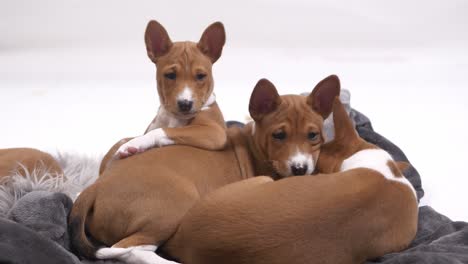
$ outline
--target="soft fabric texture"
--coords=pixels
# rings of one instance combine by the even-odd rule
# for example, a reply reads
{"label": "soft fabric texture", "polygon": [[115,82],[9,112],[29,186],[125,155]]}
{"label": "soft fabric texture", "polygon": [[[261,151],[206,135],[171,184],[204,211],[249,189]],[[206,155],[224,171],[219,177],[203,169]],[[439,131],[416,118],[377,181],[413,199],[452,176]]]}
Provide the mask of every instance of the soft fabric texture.
{"label": "soft fabric texture", "polygon": [[57,243],[64,248],[69,249],[69,239],[67,227],[67,217],[73,205],[72,200],[66,195],[62,193],[43,191],[34,191],[27,194],[19,200],[10,211],[6,217],[11,220],[23,225],[34,230],[44,237],[48,238]]}
{"label": "soft fabric texture", "polygon": [[95,181],[98,177],[98,173],[101,157],[91,157],[67,153],[58,153],[55,158],[62,167],[64,171],[64,175],[57,175],[49,172],[48,170],[41,166],[36,167],[33,171],[28,171],[24,166],[21,172],[14,172],[8,177],[3,178],[0,187],[0,217],[5,217],[11,208],[25,195],[33,191],[41,191],[58,192],[66,194],[74,200],[76,199],[78,193]]}
{"label": "soft fabric texture", "polygon": [[[57,264],[80,263],[77,257],[63,248],[58,244],[38,233],[37,231],[12,221],[6,219],[0,218],[0,263],[35,264]],[[54,214],[56,211],[51,211],[47,214]],[[67,227],[61,226],[62,229]]]}

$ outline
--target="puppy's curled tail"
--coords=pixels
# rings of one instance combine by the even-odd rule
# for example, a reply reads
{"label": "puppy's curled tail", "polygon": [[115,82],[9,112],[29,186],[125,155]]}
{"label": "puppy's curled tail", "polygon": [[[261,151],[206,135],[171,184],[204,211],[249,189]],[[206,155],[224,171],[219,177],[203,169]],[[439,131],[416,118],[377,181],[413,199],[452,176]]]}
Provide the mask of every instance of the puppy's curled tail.
{"label": "puppy's curled tail", "polygon": [[86,234],[85,229],[85,222],[89,213],[93,208],[96,196],[96,184],[93,184],[83,191],[77,199],[74,204],[69,218],[69,228],[71,240],[71,245],[73,249],[78,256],[82,256],[88,259],[96,259],[96,252],[99,248],[94,243],[89,240]]}

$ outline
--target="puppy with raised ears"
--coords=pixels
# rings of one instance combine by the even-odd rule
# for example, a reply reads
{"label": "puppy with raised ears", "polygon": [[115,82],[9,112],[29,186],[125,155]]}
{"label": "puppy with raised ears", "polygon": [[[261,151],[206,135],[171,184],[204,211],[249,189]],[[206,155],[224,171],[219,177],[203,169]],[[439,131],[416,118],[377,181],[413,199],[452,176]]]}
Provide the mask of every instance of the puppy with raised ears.
{"label": "puppy with raised ears", "polygon": [[254,121],[247,125],[252,134],[251,148],[253,153],[257,155],[259,160],[263,160],[264,166],[273,168],[275,178],[281,178],[291,176],[307,175],[314,172],[321,146],[325,141],[323,130],[323,122],[331,112],[333,98],[340,94],[340,81],[336,75],[332,75],[319,82],[309,96],[291,95],[279,96],[274,85],[266,79],[260,80],[252,94],[249,106],[250,114]]}
{"label": "puppy with raised ears", "polygon": [[160,106],[157,114],[146,130],[144,135],[134,138],[122,145],[115,153],[117,157],[124,158],[151,148],[175,144],[192,146],[210,150],[218,150],[224,147],[226,143],[226,136],[224,119],[215,99],[212,66],[220,57],[225,43],[225,31],[222,23],[216,22],[210,25],[203,33],[198,43],[188,41],[182,42],[172,42],[165,28],[156,21],[152,20],[148,23],[145,33],[145,40],[148,57],[156,64],[157,89],[160,101]]}
{"label": "puppy with raised ears", "polygon": [[[113,160],[95,183],[83,191],[74,204],[69,218],[70,234],[74,250],[79,255],[88,258],[110,259],[114,258],[135,263],[160,263],[154,250],[162,245],[175,233],[180,222],[198,199],[225,185],[250,178],[256,179],[255,175],[271,175],[276,174],[280,177],[290,176],[292,172],[290,160],[299,152],[314,155],[319,149],[323,119],[330,113],[333,100],[339,93],[337,78],[332,76],[319,83],[309,96],[292,95],[280,96],[272,83],[266,80],[259,81],[255,87],[251,97],[249,109],[256,126],[250,124],[243,128],[232,128],[227,130],[228,144],[222,150],[214,151],[182,145],[160,148],[154,148],[130,158]],[[119,146],[117,143],[108,153],[114,153]],[[277,133],[285,133],[284,137],[278,137]]]}
{"label": "puppy with raised ears", "polygon": [[336,138],[330,142],[323,145],[317,165],[319,171],[327,173],[304,177],[292,177],[273,182],[269,177],[256,177],[225,186],[205,196],[185,215],[176,233],[165,245],[165,249],[169,254],[183,263],[198,264],[213,264],[217,263],[232,264],[254,263],[259,264],[282,264],[286,263],[303,264],[358,264],[385,254],[405,249],[416,235],[418,208],[416,193],[409,181],[403,176],[402,171],[408,164],[394,161],[387,152],[361,139],[357,133],[343,106],[337,98],[334,102],[333,112]]}

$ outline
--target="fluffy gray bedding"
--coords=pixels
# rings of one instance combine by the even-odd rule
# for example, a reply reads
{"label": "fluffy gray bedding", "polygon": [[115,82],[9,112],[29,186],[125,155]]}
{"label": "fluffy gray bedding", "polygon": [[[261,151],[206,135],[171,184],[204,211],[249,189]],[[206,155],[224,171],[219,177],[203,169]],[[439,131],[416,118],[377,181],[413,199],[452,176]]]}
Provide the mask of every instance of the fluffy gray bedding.
{"label": "fluffy gray bedding", "polygon": [[[68,179],[59,179],[47,178],[38,182],[37,177],[32,176],[26,179],[13,176],[0,190],[0,263],[80,263],[78,258],[69,251],[69,240],[67,228],[67,217],[73,201],[70,197],[75,198],[77,192],[94,181],[97,174],[97,159],[88,159],[72,156],[57,156],[64,168]],[[454,222],[427,206],[419,208],[419,225],[416,237],[408,249],[402,252],[389,254],[367,263],[468,263],[468,223],[462,222]],[[350,113],[354,120],[357,130],[362,137],[388,151],[397,160],[407,160],[403,152],[395,145],[374,131],[368,118],[353,109]],[[414,186],[420,199],[424,194],[421,184],[421,179],[415,168],[410,168],[404,173]],[[84,261],[82,263],[118,263],[109,261],[99,261],[95,262]]]}

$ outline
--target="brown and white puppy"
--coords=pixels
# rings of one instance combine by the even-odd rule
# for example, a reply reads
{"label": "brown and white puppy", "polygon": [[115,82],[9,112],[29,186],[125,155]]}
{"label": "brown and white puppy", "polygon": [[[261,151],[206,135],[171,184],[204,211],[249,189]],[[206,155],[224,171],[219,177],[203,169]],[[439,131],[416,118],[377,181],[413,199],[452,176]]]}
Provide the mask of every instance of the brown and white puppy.
{"label": "brown and white puppy", "polygon": [[198,43],[188,41],[182,42],[172,42],[167,32],[162,25],[153,20],[148,23],[145,34],[145,40],[148,57],[156,64],[156,71],[157,89],[160,101],[160,106],[157,114],[146,130],[144,135],[132,139],[121,146],[116,152],[116,156],[122,158],[144,151],[150,148],[175,144],[180,145],[187,145],[212,150],[222,149],[226,143],[226,136],[224,119],[216,102],[214,92],[214,82],[212,72],[212,65],[220,58],[225,41],[225,31],[222,23],[218,22],[211,24],[203,33]]}
{"label": "brown and white puppy", "polygon": [[[276,178],[280,178],[295,175],[305,175],[310,174],[314,171],[320,148],[325,139],[322,132],[323,126],[323,120],[327,118],[331,111],[333,97],[329,95],[338,95],[340,91],[339,79],[334,74],[322,80],[317,86],[321,89],[314,89],[309,97],[301,97],[297,95],[285,95],[280,97],[271,83],[265,79],[259,81],[257,85],[258,89],[254,90],[249,105],[250,114],[254,121],[247,126],[251,126],[253,140],[250,142],[254,151],[274,168]],[[297,114],[293,114],[289,108],[294,108]],[[321,97],[320,103],[314,98]],[[310,108],[314,111],[303,111]],[[325,95],[318,93],[327,93]]]}
{"label": "brown and white puppy", "polygon": [[40,170],[42,172],[48,172],[52,174],[62,175],[63,171],[61,167],[55,159],[49,154],[36,149],[28,148],[10,148],[8,149],[0,149],[0,182],[3,177],[8,176],[16,172],[23,176],[36,170]]}
{"label": "brown and white puppy", "polygon": [[214,191],[198,202],[184,217],[176,233],[163,248],[168,253],[183,263],[192,264],[232,263],[279,264],[289,263],[300,264],[320,263],[337,264],[363,263],[367,259],[371,259],[392,252],[399,251],[407,247],[414,237],[417,229],[418,208],[415,190],[399,169],[401,163],[395,162],[388,153],[365,141],[358,136],[341,103],[336,99],[334,105],[334,118],[336,137],[333,141],[323,145],[319,158],[318,167],[320,171],[330,173],[306,177],[292,177],[273,182],[269,177],[258,177],[231,184]]}
{"label": "brown and white puppy", "polygon": [[[151,149],[141,154],[124,159],[113,161],[96,182],[82,192],[75,203],[69,218],[72,242],[73,246],[79,255],[89,258],[117,258],[124,261],[142,263],[156,263],[161,260],[153,251],[173,235],[181,219],[199,198],[227,184],[260,175],[272,175],[276,173],[282,177],[290,176],[293,170],[285,167],[290,159],[299,151],[316,156],[320,149],[323,120],[330,112],[333,99],[339,92],[339,82],[337,76],[331,76],[318,84],[309,96],[290,95],[280,97],[272,83],[266,80],[259,81],[253,91],[250,102],[249,109],[255,123],[255,131],[251,124],[241,130],[237,128],[228,129],[228,144],[223,150],[215,151],[179,145]],[[112,248],[100,248],[89,241],[87,233],[102,246],[112,246]],[[116,144],[109,152],[113,153],[120,145]],[[277,163],[285,166],[270,166]],[[287,135],[277,137],[280,132]],[[311,137],[310,133],[318,134]]]}

